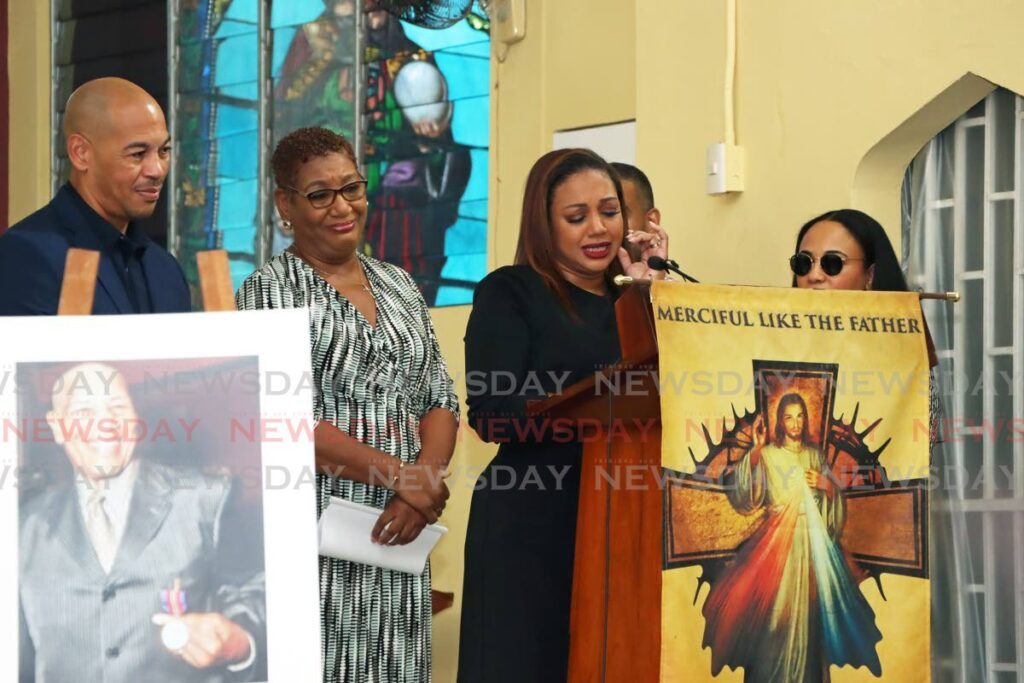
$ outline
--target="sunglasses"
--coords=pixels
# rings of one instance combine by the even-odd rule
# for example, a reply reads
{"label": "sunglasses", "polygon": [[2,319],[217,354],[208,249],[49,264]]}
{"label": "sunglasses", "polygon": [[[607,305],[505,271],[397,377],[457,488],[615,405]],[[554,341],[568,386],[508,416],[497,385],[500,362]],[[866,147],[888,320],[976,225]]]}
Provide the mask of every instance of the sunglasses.
{"label": "sunglasses", "polygon": [[[828,277],[834,277],[842,271],[847,262],[858,261],[863,261],[863,258],[849,258],[835,252],[826,252],[818,260],[822,270]],[[815,258],[807,252],[800,252],[790,257],[789,261],[792,272],[797,276],[806,276],[814,266]]]}
{"label": "sunglasses", "polygon": [[283,186],[284,188],[295,192],[306,199],[312,207],[320,209],[330,207],[336,200],[338,193],[348,202],[360,201],[366,194],[367,180],[357,180],[349,183],[340,188],[326,188],[304,193],[290,186]]}

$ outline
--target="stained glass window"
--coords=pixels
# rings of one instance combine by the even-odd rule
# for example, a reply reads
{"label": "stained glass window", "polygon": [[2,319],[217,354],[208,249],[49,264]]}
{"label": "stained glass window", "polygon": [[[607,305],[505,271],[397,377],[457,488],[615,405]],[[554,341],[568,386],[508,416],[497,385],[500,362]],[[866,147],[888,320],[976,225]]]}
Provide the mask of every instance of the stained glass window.
{"label": "stained glass window", "polygon": [[258,266],[259,203],[263,201],[258,160],[260,148],[259,0],[178,0],[177,34],[178,48],[176,95],[174,184],[176,192],[172,222],[176,231],[176,254],[193,286],[198,280],[194,254],[205,249],[222,248],[228,251],[233,281],[237,285]]}
{"label": "stained glass window", "polygon": [[[345,135],[351,142],[355,129],[358,70],[357,19],[361,16],[355,0],[291,0],[274,2],[271,10],[273,99],[273,127],[272,144],[291,131],[304,126],[323,126]],[[273,220],[271,252],[275,253],[286,247],[292,240],[272,211]]]}
{"label": "stained glass window", "polygon": [[378,9],[365,13],[365,47],[366,80],[364,161],[370,189],[371,211],[367,221],[366,250],[374,256],[402,266],[416,278],[430,306],[470,303],[474,285],[486,273],[487,159],[489,136],[489,39],[487,19],[478,6],[455,26],[438,30],[416,27]]}
{"label": "stained glass window", "polygon": [[431,306],[470,303],[474,285],[486,272],[490,50],[487,17],[477,4],[466,18],[446,29],[425,29],[397,19],[370,3],[353,0],[174,0],[177,12],[175,208],[172,212],[176,250],[191,282],[196,282],[194,254],[201,249],[224,248],[229,252],[235,286],[271,254],[284,248],[292,241],[273,211],[267,157],[278,139],[298,127],[320,125],[339,131],[355,142],[369,183],[370,203],[364,249],[369,254],[404,267],[414,276]]}

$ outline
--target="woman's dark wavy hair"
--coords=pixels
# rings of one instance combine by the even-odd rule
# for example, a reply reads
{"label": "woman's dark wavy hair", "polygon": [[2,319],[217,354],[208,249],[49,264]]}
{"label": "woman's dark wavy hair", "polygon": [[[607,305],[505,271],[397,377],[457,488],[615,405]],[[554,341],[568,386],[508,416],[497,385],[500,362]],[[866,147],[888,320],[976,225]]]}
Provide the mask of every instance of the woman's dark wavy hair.
{"label": "woman's dark wavy hair", "polygon": [[[854,209],[840,209],[827,212],[810,220],[802,226],[797,236],[794,252],[798,252],[803,238],[809,229],[820,221],[833,221],[843,225],[856,240],[864,252],[865,268],[874,265],[871,290],[880,291],[909,291],[905,278],[892,245],[882,226],[868,214]],[[792,286],[797,287],[795,274],[792,280]]]}
{"label": "woman's dark wavy hair", "polygon": [[[551,151],[539,158],[532,167],[527,180],[524,195],[520,229],[514,263],[518,265],[528,265],[535,270],[554,293],[565,310],[575,317],[575,311],[570,301],[564,278],[557,266],[552,224],[550,217],[551,204],[555,190],[570,177],[583,171],[594,170],[606,175],[613,183],[620,206],[624,205],[622,188],[617,174],[605,160],[589,149],[572,148]],[[610,265],[606,274],[609,280],[623,270],[615,258]],[[615,244],[612,249],[616,251],[621,244]]]}
{"label": "woman's dark wavy hair", "polygon": [[805,445],[811,445],[808,425],[809,417],[805,401],[801,395],[797,393],[786,393],[780,400],[777,407],[775,430],[774,431],[774,445],[781,446],[785,443],[784,413],[787,406],[796,404],[800,406],[804,414],[804,419],[803,428],[801,436],[801,443]]}

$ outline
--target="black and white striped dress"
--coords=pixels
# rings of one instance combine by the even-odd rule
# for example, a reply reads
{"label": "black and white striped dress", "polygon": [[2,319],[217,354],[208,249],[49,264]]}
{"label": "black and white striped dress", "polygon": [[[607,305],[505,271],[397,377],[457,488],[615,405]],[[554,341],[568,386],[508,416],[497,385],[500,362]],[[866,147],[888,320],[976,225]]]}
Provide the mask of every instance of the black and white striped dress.
{"label": "black and white striped dress", "polygon": [[[418,421],[430,410],[441,406],[458,416],[458,402],[424,301],[408,273],[398,267],[359,254],[376,302],[377,324],[373,328],[351,303],[302,260],[286,251],[276,256],[245,280],[235,297],[240,310],[309,307],[315,420],[326,420],[362,442],[412,463],[420,451]],[[420,577],[359,564],[320,557],[321,641],[325,683],[418,683],[431,681],[431,597],[429,569]],[[343,479],[317,475],[317,508],[318,516],[332,495],[383,509],[392,494],[388,489]]]}

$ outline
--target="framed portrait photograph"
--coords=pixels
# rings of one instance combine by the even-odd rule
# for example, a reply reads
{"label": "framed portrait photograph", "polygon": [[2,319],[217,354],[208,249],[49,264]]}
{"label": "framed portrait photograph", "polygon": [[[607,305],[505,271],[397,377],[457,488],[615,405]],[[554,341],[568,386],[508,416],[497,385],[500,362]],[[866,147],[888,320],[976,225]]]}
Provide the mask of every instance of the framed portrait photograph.
{"label": "framed portrait photograph", "polygon": [[311,384],[305,310],[253,312],[3,319],[6,342],[0,354],[0,540],[8,550],[0,559],[0,679],[24,683],[79,680],[217,682],[317,680],[320,676],[318,586]]}

